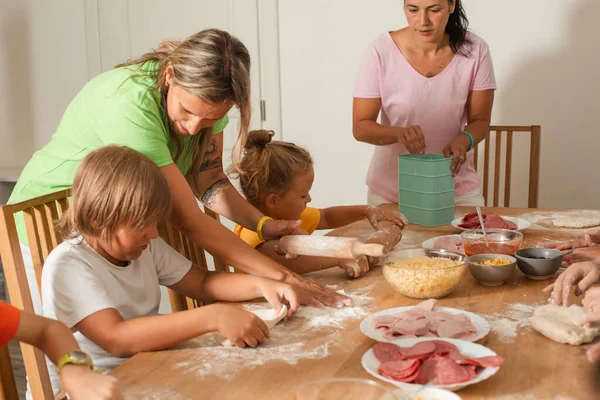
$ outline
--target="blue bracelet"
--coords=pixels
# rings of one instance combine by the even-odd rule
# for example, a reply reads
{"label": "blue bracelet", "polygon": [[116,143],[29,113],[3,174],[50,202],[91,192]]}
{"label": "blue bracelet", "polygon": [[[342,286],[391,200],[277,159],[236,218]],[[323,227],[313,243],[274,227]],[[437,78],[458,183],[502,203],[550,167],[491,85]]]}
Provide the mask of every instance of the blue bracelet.
{"label": "blue bracelet", "polygon": [[466,131],[464,131],[460,133],[468,136],[470,140],[470,144],[468,149],[467,152],[473,149],[473,148],[475,144],[473,136],[468,132]]}

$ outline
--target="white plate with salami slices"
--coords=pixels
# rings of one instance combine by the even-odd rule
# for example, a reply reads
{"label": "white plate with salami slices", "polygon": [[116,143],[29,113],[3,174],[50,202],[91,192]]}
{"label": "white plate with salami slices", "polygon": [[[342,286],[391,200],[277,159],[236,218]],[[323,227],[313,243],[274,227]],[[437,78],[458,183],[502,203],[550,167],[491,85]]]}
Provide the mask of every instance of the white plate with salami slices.
{"label": "white plate with salami slices", "polygon": [[[435,340],[440,341],[447,342],[455,346],[463,357],[468,358],[480,358],[484,357],[497,356],[495,352],[484,346],[474,343],[460,340],[450,339],[418,338],[412,339],[402,339],[391,342],[396,345],[405,348],[409,348],[418,343]],[[372,347],[363,356],[361,361],[364,369],[373,376],[379,379],[401,388],[406,388],[416,390],[424,385],[420,384],[401,382],[380,374],[379,369],[382,363],[375,355]],[[466,387],[483,381],[489,378],[499,371],[500,365],[493,367],[477,367],[475,378],[458,383],[450,384],[430,385],[434,387],[453,391],[457,391]],[[452,372],[445,372],[446,379]],[[421,368],[421,363],[418,368]]]}
{"label": "white plate with salami slices", "polygon": [[[382,342],[394,342],[397,340],[403,340],[400,338],[388,339],[384,334],[382,330],[378,329],[373,326],[373,321],[382,316],[399,314],[414,307],[415,306],[404,306],[383,310],[370,315],[361,322],[360,327],[363,334],[375,340]],[[455,315],[460,314],[464,314],[471,322],[476,329],[476,334],[470,341],[476,342],[489,334],[490,330],[490,326],[489,322],[477,314],[460,309],[445,307],[435,306],[433,311],[444,312]],[[428,339],[436,339],[433,337],[428,337]]]}

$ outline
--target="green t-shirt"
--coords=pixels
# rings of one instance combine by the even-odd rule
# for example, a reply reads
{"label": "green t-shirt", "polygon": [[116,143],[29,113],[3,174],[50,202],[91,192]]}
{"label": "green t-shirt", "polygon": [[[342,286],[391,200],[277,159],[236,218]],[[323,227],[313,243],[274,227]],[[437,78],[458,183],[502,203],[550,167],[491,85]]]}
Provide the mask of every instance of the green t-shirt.
{"label": "green t-shirt", "polygon": [[[93,150],[111,144],[115,144],[129,147],[147,156],[160,167],[172,164],[176,148],[175,143],[169,143],[169,130],[166,124],[165,111],[161,104],[160,94],[154,90],[157,76],[158,62],[152,61],[142,64],[114,69],[101,74],[88,82],[68,106],[56,131],[47,145],[35,153],[23,170],[8,202],[12,204],[71,187],[78,167],[83,158]],[[198,135],[183,137],[183,151],[177,162],[177,167],[185,175],[192,165],[194,149],[198,140]],[[20,215],[17,219],[17,228],[21,242],[28,245],[23,218]],[[221,133],[229,122],[226,116],[214,125],[213,130],[216,134]]]}

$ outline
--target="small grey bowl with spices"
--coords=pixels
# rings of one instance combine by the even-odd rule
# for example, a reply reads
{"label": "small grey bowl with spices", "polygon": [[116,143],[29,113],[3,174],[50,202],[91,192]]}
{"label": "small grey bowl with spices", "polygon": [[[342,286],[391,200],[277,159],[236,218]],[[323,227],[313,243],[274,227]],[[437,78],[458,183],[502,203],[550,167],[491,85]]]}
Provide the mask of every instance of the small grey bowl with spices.
{"label": "small grey bowl with spices", "polygon": [[506,281],[514,271],[517,261],[514,257],[503,254],[495,254],[490,253],[486,254],[480,254],[471,256],[466,259],[466,262],[469,269],[474,278],[483,286],[499,286],[505,283]]}

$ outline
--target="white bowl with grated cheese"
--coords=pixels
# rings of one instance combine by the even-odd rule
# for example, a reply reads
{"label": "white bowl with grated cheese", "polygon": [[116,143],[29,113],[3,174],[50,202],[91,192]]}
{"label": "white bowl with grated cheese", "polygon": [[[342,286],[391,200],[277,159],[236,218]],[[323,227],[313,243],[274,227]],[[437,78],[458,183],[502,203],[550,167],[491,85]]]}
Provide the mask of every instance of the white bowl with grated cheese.
{"label": "white bowl with grated cheese", "polygon": [[466,272],[465,255],[450,252],[443,250],[409,249],[391,253],[386,257],[383,268],[383,274],[388,283],[399,293],[410,298],[420,299],[439,298],[449,295],[461,282]]}

